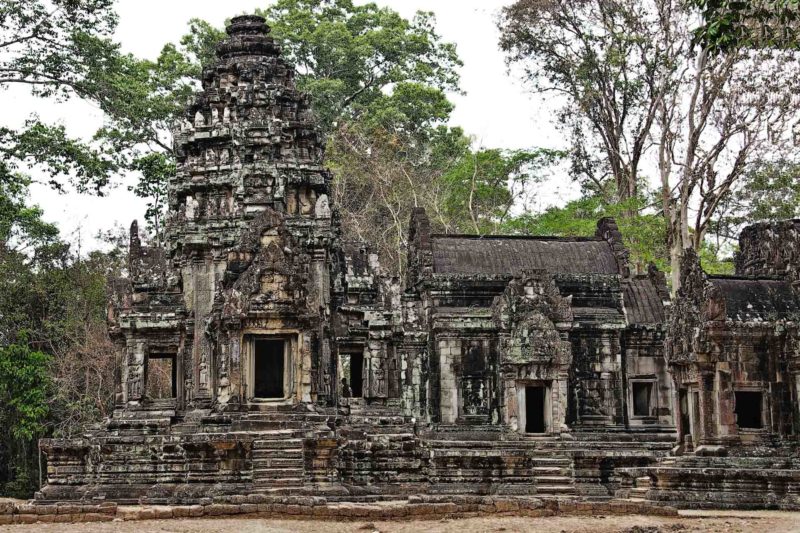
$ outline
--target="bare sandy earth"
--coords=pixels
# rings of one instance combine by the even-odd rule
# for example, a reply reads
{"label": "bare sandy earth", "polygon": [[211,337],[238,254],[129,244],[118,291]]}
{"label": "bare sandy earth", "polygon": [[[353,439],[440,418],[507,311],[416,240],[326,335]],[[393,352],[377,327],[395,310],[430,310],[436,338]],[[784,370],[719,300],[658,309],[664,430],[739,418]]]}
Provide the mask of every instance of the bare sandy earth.
{"label": "bare sandy earth", "polygon": [[600,533],[627,533],[718,532],[722,533],[751,532],[767,533],[800,532],[800,513],[754,511],[750,512],[701,513],[691,512],[677,518],[669,518],[642,516],[522,518],[504,517],[430,521],[366,522],[336,522],[291,520],[241,519],[185,519],[73,524],[46,524],[2,526],[0,532],[101,533],[200,533],[211,532],[234,533],[270,533],[289,532],[314,533],[335,532],[339,533],[392,532],[407,533],[425,531],[447,533],[497,532],[539,532],[550,533],[573,532]]}

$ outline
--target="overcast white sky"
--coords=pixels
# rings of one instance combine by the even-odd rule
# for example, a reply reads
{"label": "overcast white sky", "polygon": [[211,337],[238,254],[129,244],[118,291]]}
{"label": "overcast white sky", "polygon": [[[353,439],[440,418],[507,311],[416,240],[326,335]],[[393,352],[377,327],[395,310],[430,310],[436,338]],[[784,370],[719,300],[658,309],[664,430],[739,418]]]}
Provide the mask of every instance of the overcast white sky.
{"label": "overcast white sky", "polygon": [[[390,7],[409,18],[418,10],[434,11],[437,18],[437,30],[446,41],[455,42],[464,66],[461,71],[463,95],[450,95],[455,107],[451,124],[462,126],[482,147],[493,148],[563,147],[563,138],[555,129],[551,121],[551,110],[527,91],[519,80],[507,74],[503,56],[498,47],[498,33],[495,22],[500,8],[512,0],[375,0],[378,4]],[[186,31],[189,18],[200,17],[220,27],[227,18],[269,5],[269,0],[119,0],[117,5],[120,21],[116,36],[125,51],[141,57],[155,58],[165,43],[177,41]],[[32,199],[44,209],[46,218],[57,223],[65,237],[74,242],[80,240],[83,252],[100,244],[94,238],[98,231],[120,225],[127,227],[132,220],[143,216],[145,203],[126,190],[131,178],[120,176],[114,189],[104,198],[74,194],[58,194],[42,186],[33,186]],[[24,89],[13,88],[2,95],[4,114],[2,123],[17,127],[34,112],[47,121],[62,121],[72,134],[89,137],[102,122],[102,114],[90,105],[74,101],[61,104],[48,104],[30,97]],[[549,185],[546,194],[540,195],[540,207],[562,202],[566,197],[575,195],[575,187],[565,179]]]}

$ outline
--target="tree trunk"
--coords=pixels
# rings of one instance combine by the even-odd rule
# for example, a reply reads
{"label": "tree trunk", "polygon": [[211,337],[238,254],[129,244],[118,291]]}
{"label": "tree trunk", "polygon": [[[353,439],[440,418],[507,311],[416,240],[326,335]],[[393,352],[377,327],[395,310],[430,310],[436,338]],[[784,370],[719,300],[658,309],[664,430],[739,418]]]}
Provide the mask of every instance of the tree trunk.
{"label": "tree trunk", "polygon": [[671,277],[672,285],[671,290],[673,297],[681,287],[681,264],[683,256],[685,250],[693,247],[693,242],[689,234],[688,209],[688,200],[682,197],[679,201],[678,209],[671,210],[669,224],[668,239],[670,251]]}

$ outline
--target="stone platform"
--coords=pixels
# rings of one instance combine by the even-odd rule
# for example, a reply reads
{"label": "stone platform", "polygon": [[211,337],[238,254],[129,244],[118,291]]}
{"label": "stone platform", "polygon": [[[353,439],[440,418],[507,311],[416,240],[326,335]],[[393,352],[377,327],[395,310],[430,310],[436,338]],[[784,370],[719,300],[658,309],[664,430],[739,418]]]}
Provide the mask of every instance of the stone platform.
{"label": "stone platform", "polygon": [[642,515],[677,516],[677,511],[672,508],[622,500],[602,503],[558,501],[527,497],[469,496],[411,496],[407,498],[383,501],[331,501],[323,497],[297,496],[268,496],[261,493],[226,497],[206,498],[194,505],[147,505],[125,506],[110,502],[87,504],[68,503],[44,505],[34,505],[20,501],[0,500],[0,525],[17,524],[88,522],[108,522],[116,520],[136,520],[235,516],[245,518],[294,519],[385,520],[460,518],[479,516],[518,516],[539,517],[565,515]]}
{"label": "stone platform", "polygon": [[728,456],[706,456],[693,454],[666,458],[654,465],[641,468],[622,469],[619,474],[623,477],[622,488],[616,493],[622,497],[632,497],[658,505],[668,505],[683,509],[755,509],[800,510],[800,458],[795,446],[783,446],[775,448],[733,449]]}
{"label": "stone platform", "polygon": [[623,467],[653,465],[670,450],[673,433],[582,432],[558,437],[520,437],[519,433],[430,426],[419,427],[415,420],[390,409],[374,407],[346,412],[279,409],[231,414],[200,413],[178,419],[146,413],[137,419],[130,414],[81,439],[42,441],[47,457],[48,484],[36,496],[37,503],[114,501],[120,504],[195,504],[207,497],[225,497],[240,494],[323,496],[333,500],[392,499],[421,494],[449,496],[476,495],[532,496],[543,499],[572,500],[609,500],[619,488],[620,480],[615,471]]}

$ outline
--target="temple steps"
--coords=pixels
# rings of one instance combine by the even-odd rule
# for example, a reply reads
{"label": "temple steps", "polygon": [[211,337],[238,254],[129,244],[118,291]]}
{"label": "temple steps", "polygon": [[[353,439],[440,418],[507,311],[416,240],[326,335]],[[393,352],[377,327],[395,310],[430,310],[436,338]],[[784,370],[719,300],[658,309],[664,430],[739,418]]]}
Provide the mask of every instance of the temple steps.
{"label": "temple steps", "polygon": [[436,486],[435,491],[444,493],[458,490],[471,484],[486,487],[482,490],[492,493],[536,495],[542,497],[565,497],[577,494],[572,457],[557,450],[542,447],[543,439],[536,442],[521,440],[459,440],[446,439],[426,441],[425,445],[430,447]]}
{"label": "temple steps", "polygon": [[634,487],[630,489],[628,497],[629,499],[640,500],[644,500],[647,498],[647,494],[650,489],[650,478],[646,476],[642,476],[634,479]]}
{"label": "temple steps", "polygon": [[254,434],[252,457],[252,468],[254,486],[257,491],[278,492],[295,492],[301,490],[303,485],[304,467],[303,437],[305,433],[304,429],[284,429],[268,431],[259,431]]}

